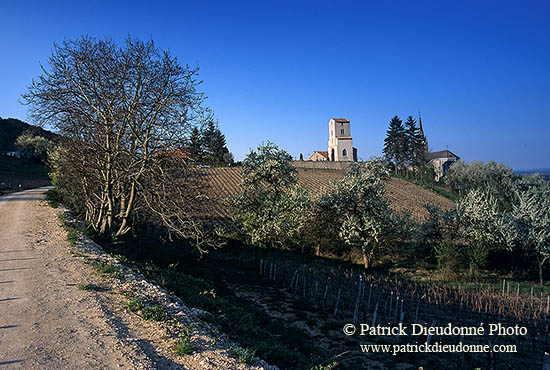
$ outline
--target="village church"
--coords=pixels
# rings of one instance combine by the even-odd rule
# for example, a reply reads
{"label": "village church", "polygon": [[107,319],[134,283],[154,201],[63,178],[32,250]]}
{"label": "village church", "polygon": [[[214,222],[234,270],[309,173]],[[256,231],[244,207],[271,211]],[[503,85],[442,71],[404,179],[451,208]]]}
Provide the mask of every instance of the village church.
{"label": "village church", "polygon": [[312,161],[357,161],[357,149],[353,147],[350,126],[350,120],[343,118],[332,118],[328,124],[329,132],[328,151],[315,151],[308,159]]}
{"label": "village church", "polygon": [[[307,159],[310,161],[320,161],[343,162],[357,161],[357,149],[353,147],[350,126],[350,120],[345,118],[331,118],[328,124],[329,134],[328,147],[328,151],[316,151]],[[448,150],[430,152],[428,148],[428,143],[422,127],[422,120],[419,113],[419,129],[424,139],[423,143],[427,155],[428,165],[434,168],[435,176],[434,180],[439,181],[443,178],[451,165],[455,162],[460,159],[457,155]]]}

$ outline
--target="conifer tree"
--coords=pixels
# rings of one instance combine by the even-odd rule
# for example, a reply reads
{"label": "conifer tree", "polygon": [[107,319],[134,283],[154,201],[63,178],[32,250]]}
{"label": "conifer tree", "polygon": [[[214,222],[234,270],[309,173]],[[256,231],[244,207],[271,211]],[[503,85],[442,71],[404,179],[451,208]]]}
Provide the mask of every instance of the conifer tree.
{"label": "conifer tree", "polygon": [[406,146],[406,162],[413,167],[415,163],[414,159],[417,145],[418,145],[417,140],[417,132],[418,130],[416,126],[416,121],[413,117],[409,115],[407,121],[405,122],[404,133],[405,140]]}
{"label": "conifer tree", "polygon": [[403,168],[406,157],[406,147],[405,130],[402,121],[398,116],[394,116],[391,120],[387,132],[387,136],[384,141],[384,147],[383,152],[387,159],[394,162],[395,166],[395,171],[396,173]]}
{"label": "conifer tree", "polygon": [[215,122],[211,118],[204,128],[202,134],[203,162],[210,165],[217,166],[228,164],[232,157],[229,155],[229,151],[226,145],[226,140],[224,135],[220,130]]}
{"label": "conifer tree", "polygon": [[191,158],[192,159],[199,162],[202,155],[202,139],[201,134],[198,128],[197,127],[193,127],[190,138],[189,139],[189,154]]}

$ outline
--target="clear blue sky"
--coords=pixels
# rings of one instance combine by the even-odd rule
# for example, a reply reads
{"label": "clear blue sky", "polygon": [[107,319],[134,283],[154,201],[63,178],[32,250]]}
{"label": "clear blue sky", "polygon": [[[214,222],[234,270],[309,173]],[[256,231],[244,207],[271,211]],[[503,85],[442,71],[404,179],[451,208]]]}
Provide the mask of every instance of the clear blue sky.
{"label": "clear blue sky", "polygon": [[39,63],[46,63],[54,42],[78,37],[82,34],[123,40],[127,34],[144,39],[153,39],[159,47],[170,50],[181,62],[199,66],[205,92],[236,159],[242,159],[251,148],[266,140],[274,141],[295,156],[311,154],[315,150],[326,150],[330,117],[350,118],[353,141],[361,158],[380,155],[388,123],[392,116],[421,115],[431,150],[449,149],[466,160],[497,160],[517,169],[550,167],[550,1],[433,1],[313,1],[252,1],[248,2],[180,1],[85,1],[11,1],[0,4],[0,116],[27,119],[27,107],[19,104],[20,96],[40,73]]}

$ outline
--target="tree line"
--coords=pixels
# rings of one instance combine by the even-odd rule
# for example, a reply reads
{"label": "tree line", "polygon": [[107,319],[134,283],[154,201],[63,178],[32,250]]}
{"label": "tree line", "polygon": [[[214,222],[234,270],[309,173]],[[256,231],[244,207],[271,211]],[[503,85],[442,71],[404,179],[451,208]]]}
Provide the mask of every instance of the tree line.
{"label": "tree line", "polygon": [[299,184],[296,169],[291,165],[292,157],[271,142],[250,152],[243,162],[243,191],[232,199],[236,222],[244,240],[253,245],[266,248],[279,248],[323,255],[341,256],[354,248],[361,253],[363,266],[367,269],[372,267],[377,258],[390,251],[395,253],[398,246],[408,245],[406,249],[418,260],[435,258],[441,269],[453,273],[466,269],[472,278],[486,267],[490,253],[510,253],[538,266],[539,280],[543,284],[543,267],[550,257],[550,184],[539,176],[518,176],[509,181],[510,171],[504,166],[491,162],[487,164],[459,164],[449,179],[454,185],[464,187],[464,194],[454,208],[443,210],[427,205],[429,216],[424,222],[413,221],[408,215],[398,215],[390,208],[385,196],[385,183],[389,178],[391,165],[385,159],[376,158],[366,162],[352,164],[342,179],[338,181],[320,198],[314,198],[307,189]]}
{"label": "tree line", "polygon": [[[204,191],[197,164],[218,165],[229,162],[224,138],[209,109],[204,107],[204,96],[199,90],[198,69],[180,65],[175,57],[155,46],[154,41],[144,42],[129,37],[121,47],[110,40],[98,40],[85,36],[55,46],[47,68],[30,86],[24,98],[37,122],[48,123],[61,134],[61,143],[48,152],[52,181],[65,202],[82,216],[91,230],[104,237],[119,238],[144,225],[156,225],[170,235],[189,240],[201,251],[224,242],[219,230],[203,215],[213,202]],[[457,163],[451,167],[447,180],[451,187],[463,195],[459,204],[451,210],[430,209],[430,219],[420,224],[392,211],[385,197],[385,184],[391,172],[420,171],[425,162],[425,139],[411,116],[404,125],[397,116],[391,120],[384,152],[387,157],[353,164],[342,179],[320,198],[315,198],[299,184],[291,156],[270,142],[251,151],[242,164],[243,190],[230,201],[235,210],[234,222],[240,237],[251,244],[262,247],[300,250],[304,253],[341,255],[355,248],[361,252],[364,268],[371,268],[381,254],[403,242],[429,246],[429,252],[444,264],[450,257],[473,272],[484,267],[490,250],[508,249],[537,262],[542,283],[543,268],[550,256],[550,195],[547,182],[535,177],[513,177],[505,167],[492,163],[486,165]]]}
{"label": "tree line", "polygon": [[393,163],[394,172],[409,176],[420,177],[426,170],[428,150],[426,138],[423,132],[413,117],[409,116],[404,124],[398,116],[394,116],[390,121],[384,142],[383,152],[385,157]]}

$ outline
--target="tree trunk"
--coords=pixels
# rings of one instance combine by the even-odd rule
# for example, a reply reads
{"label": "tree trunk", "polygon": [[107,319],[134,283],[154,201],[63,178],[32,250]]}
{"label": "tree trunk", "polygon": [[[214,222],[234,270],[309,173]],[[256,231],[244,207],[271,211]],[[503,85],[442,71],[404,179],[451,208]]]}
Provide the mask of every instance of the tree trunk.
{"label": "tree trunk", "polygon": [[544,260],[543,262],[539,262],[539,277],[540,285],[542,286],[544,285],[543,274],[543,266]]}
{"label": "tree trunk", "polygon": [[368,270],[370,264],[369,257],[367,253],[367,251],[365,247],[362,247],[363,257],[363,262],[365,270]]}

